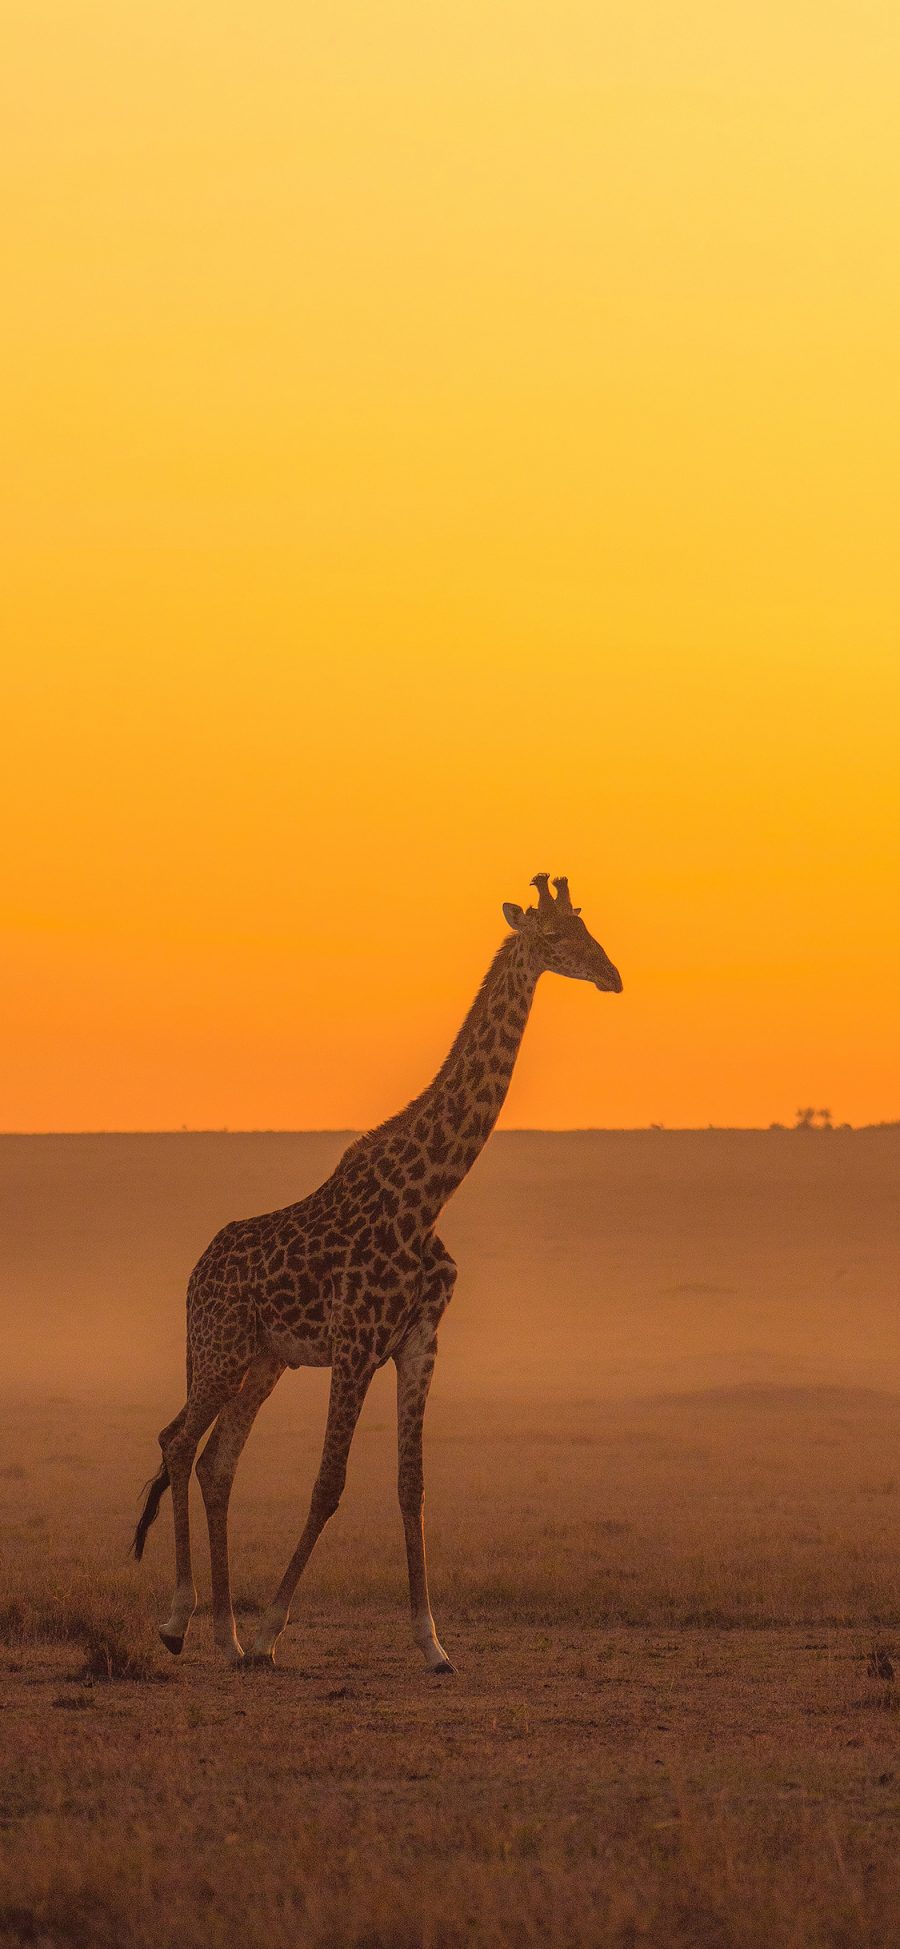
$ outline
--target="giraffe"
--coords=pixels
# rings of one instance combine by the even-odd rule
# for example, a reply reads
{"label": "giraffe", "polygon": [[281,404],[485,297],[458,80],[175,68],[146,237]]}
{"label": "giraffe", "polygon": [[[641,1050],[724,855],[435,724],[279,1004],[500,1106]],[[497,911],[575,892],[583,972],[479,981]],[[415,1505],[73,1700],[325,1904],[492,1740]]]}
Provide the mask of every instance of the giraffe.
{"label": "giraffe", "polygon": [[[166,1489],[172,1488],[177,1586],[160,1638],[171,1654],[180,1654],[197,1599],[191,1565],[189,1481],[199,1443],[213,1426],[196,1466],[209,1528],[214,1640],[232,1665],[271,1665],[301,1573],[342,1494],[352,1439],[371,1379],[390,1358],[395,1363],[398,1419],[398,1492],[406,1545],[413,1638],[434,1674],[454,1670],[437,1636],[428,1593],[424,1531],[423,1422],[436,1357],[438,1326],[453,1292],[457,1267],[434,1230],[439,1214],[482,1150],[504,1103],[538,979],[545,971],[592,983],[602,992],[621,993],[621,977],[572,904],[567,878],[536,874],[537,906],[502,905],[509,928],[445,1061],[428,1087],[406,1109],[351,1144],[328,1179],[308,1197],[276,1212],[228,1224],[209,1244],[190,1276],[187,1292],[187,1401],[159,1437],[163,1463],[149,1487],[132,1548],[138,1560]],[[239,1458],[257,1412],[286,1369],[306,1365],[332,1368],[324,1447],[305,1526],[274,1599],[261,1618],[252,1648],[246,1656],[238,1639],[231,1601],[227,1528],[229,1499]]]}

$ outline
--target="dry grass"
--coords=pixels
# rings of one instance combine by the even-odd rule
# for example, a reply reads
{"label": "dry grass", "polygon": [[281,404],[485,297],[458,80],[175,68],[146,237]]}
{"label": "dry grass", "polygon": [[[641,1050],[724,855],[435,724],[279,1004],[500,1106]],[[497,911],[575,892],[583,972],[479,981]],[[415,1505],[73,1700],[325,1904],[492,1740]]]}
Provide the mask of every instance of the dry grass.
{"label": "dry grass", "polygon": [[[896,1949],[900,1887],[900,1333],[895,1305],[897,1133],[863,1139],[509,1139],[448,1213],[447,1236],[463,1267],[429,1412],[427,1468],[434,1609],[458,1675],[431,1681],[408,1638],[389,1373],[376,1379],[355,1442],[345,1503],[314,1556],[275,1675],[227,1673],[212,1654],[201,1505],[196,1507],[201,1612],[181,1661],[166,1660],[155,1635],[171,1594],[171,1514],[166,1502],[140,1568],[126,1557],[141,1485],[156,1466],[155,1433],[180,1404],[182,1273],[221,1218],[302,1192],[303,1140],[113,1140],[7,1147],[18,1179],[5,1285],[13,1298],[0,1447],[0,1944],[92,1949],[536,1949]],[[252,1436],[234,1499],[234,1562],[239,1615],[246,1621],[268,1600],[297,1537],[318,1457],[327,1375],[288,1376]],[[331,1139],[308,1140],[310,1179],[321,1173]]]}
{"label": "dry grass", "polygon": [[[900,1526],[900,1400],[868,1390],[733,1389],[639,1403],[466,1404],[442,1401],[438,1385],[429,1417],[427,1466],[431,1552],[443,1617],[475,1620],[514,1615],[525,1625],[748,1626],[851,1624],[877,1635],[900,1629],[897,1549]],[[26,1480],[0,1485],[5,1540],[0,1565],[0,1633],[12,1642],[72,1640],[115,1619],[134,1642],[148,1633],[148,1597],[161,1613],[170,1592],[171,1519],[166,1499],[139,1569],[127,1557],[138,1491],[153,1458],[154,1407],[123,1417],[106,1406],[73,1402],[48,1409],[8,1405],[5,1442],[25,1459]],[[396,1502],[392,1387],[387,1374],[378,1377],[353,1449],[346,1500],[310,1566],[303,1605],[343,1612],[404,1604],[404,1562]],[[235,1492],[233,1553],[237,1608],[250,1615],[268,1600],[297,1537],[319,1452],[322,1401],[311,1401],[310,1375],[286,1381],[282,1419],[262,1419],[247,1450]],[[44,1461],[52,1429],[62,1428],[80,1461],[78,1470]],[[202,1504],[196,1499],[198,1565],[205,1564]]]}
{"label": "dry grass", "polygon": [[[435,1600],[440,1628],[461,1669],[446,1685],[428,1679],[407,1636],[400,1533],[394,1506],[392,1431],[377,1400],[363,1429],[345,1505],[321,1546],[273,1678],[220,1671],[203,1613],[181,1662],[165,1661],[154,1637],[169,1591],[171,1532],[167,1505],[141,1568],[124,1561],[134,1492],[146,1473],[148,1434],[134,1419],[73,1403],[12,1411],[6,1427],[26,1474],[8,1481],[0,1600],[0,1703],[9,1788],[0,1802],[0,1941],[147,1949],[170,1937],[187,1949],[429,1949],[756,1949],[853,1949],[896,1942],[900,1769],[895,1651],[898,1608],[896,1455],[900,1408],[890,1397],[830,1391],[812,1395],[748,1392],[636,1404],[491,1409],[437,1404],[431,1442]],[[266,1600],[291,1546],[306,1485],[284,1488],[289,1447],[309,1481],[315,1437],[276,1425],[261,1430],[236,1502],[236,1556],[244,1615]],[[52,1426],[81,1464],[44,1464]]]}
{"label": "dry grass", "polygon": [[900,1886],[895,1840],[900,1797],[895,1718],[869,1707],[864,1654],[845,1632],[811,1642],[789,1633],[614,1633],[563,1632],[547,1647],[542,1633],[500,1628],[460,1633],[461,1672],[452,1685],[431,1684],[398,1646],[394,1622],[374,1614],[350,1628],[298,1632],[281,1678],[219,1675],[203,1652],[166,1687],[97,1688],[81,1712],[58,1712],[58,1657],[34,1652],[4,1694],[7,1751],[18,1755],[13,1795],[0,1812],[0,1939],[149,1949],[155,1943],[361,1949],[460,1945],[661,1946],[893,1945]]}
{"label": "dry grass", "polygon": [[0,1643],[13,1648],[42,1644],[79,1646],[85,1656],[77,1674],[88,1680],[132,1679],[140,1681],[167,1677],[148,1616],[145,1599],[134,1580],[97,1561],[89,1567],[82,1558],[61,1584],[59,1572],[65,1555],[61,1548],[59,1554],[28,1560],[28,1554],[16,1550],[6,1557],[0,1597]]}

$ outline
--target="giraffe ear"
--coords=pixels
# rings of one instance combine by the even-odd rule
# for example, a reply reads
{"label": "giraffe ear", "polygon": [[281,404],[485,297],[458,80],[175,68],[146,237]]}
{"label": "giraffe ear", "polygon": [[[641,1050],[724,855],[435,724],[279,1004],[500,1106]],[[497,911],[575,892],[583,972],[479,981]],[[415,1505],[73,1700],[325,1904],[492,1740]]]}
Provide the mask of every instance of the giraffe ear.
{"label": "giraffe ear", "polygon": [[514,903],[503,903],[503,915],[508,924],[514,931],[518,931],[522,928],[526,917],[522,907]]}

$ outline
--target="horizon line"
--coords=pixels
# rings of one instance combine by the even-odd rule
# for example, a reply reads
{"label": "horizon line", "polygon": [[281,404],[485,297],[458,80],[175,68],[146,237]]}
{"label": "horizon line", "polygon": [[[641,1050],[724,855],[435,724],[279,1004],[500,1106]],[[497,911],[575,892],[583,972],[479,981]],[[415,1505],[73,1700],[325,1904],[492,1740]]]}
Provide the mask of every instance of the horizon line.
{"label": "horizon line", "polygon": [[[548,1126],[544,1125],[511,1126],[492,1132],[495,1137],[526,1135],[559,1136],[590,1135],[783,1134],[832,1135],[900,1128],[900,1117],[856,1125],[846,1122],[824,1125],[787,1124],[776,1120],[766,1125],[714,1124],[692,1125],[662,1124],[606,1126],[600,1125]],[[373,1133],[379,1127],[335,1126],[183,1126],[121,1127],[103,1126],[72,1129],[0,1129],[0,1138],[191,1136],[303,1136],[356,1138]]]}

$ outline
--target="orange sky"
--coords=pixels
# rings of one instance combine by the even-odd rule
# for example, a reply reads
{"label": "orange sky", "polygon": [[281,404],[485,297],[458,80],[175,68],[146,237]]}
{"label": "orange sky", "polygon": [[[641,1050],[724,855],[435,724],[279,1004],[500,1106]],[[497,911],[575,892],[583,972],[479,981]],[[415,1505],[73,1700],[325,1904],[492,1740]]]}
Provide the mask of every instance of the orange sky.
{"label": "orange sky", "polygon": [[505,1116],[519,1124],[766,1123],[811,1100],[854,1122],[900,1116],[897,599],[900,156],[895,132],[900,15],[869,0],[511,4],[260,5],[14,0],[5,43],[0,143],[11,231],[0,332],[4,417],[5,873],[2,1004],[12,1043],[0,1110],[3,1128],[368,1125],[402,1105],[440,1062],[502,931],[501,901],[524,899],[534,870],[562,871],[626,982],[620,1002],[548,977],[540,990]]}

